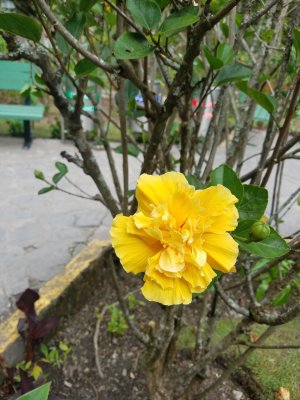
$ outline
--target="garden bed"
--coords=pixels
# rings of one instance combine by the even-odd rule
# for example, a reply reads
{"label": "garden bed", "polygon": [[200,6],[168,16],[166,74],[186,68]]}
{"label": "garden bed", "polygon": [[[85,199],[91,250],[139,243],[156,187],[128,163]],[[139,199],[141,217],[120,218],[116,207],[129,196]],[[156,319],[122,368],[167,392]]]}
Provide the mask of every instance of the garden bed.
{"label": "garden bed", "polygon": [[[102,273],[98,275],[93,285],[83,285],[76,290],[76,304],[80,304],[79,298],[86,304],[80,309],[65,307],[65,315],[61,320],[58,332],[50,341],[43,345],[42,352],[37,352],[35,362],[42,369],[45,381],[52,381],[52,393],[62,399],[86,400],[90,399],[121,400],[145,400],[150,399],[145,375],[139,361],[142,354],[142,347],[128,329],[120,311],[109,273],[103,266],[98,265],[97,270],[101,269]],[[251,357],[246,366],[237,371],[233,376],[207,397],[208,400],[275,400],[274,393],[281,387],[287,387],[292,392],[291,400],[297,400],[300,379],[299,350],[274,350],[270,352],[265,350],[257,350]],[[157,323],[163,308],[159,304],[145,301],[140,294],[141,278],[128,275],[118,265],[118,273],[122,286],[123,294],[127,296],[128,302],[137,324],[146,333],[149,329],[149,321]],[[174,365],[189,367],[195,340],[195,314],[197,307],[197,301],[189,307],[178,342],[178,353],[174,361]],[[230,331],[237,322],[233,315],[224,306],[224,318],[218,322],[214,336],[212,340],[216,343]],[[278,330],[276,336],[271,338],[267,343],[291,343],[295,338],[295,331],[299,325],[299,319]],[[212,384],[227,367],[228,356],[233,357],[238,348],[232,348],[226,357],[220,357],[208,372],[209,379],[205,381],[206,386]],[[193,387],[193,392],[197,393],[203,390],[199,380]],[[259,335],[264,327],[254,327],[251,333]],[[6,400],[15,398],[1,393],[0,398]],[[61,313],[61,305],[57,310]],[[69,298],[68,304],[72,304]]]}

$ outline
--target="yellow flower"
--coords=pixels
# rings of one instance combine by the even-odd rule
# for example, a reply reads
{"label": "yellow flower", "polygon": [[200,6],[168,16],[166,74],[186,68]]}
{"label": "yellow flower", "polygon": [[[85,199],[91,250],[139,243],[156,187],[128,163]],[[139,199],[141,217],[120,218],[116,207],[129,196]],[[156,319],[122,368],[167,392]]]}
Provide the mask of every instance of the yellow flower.
{"label": "yellow flower", "polygon": [[135,274],[144,273],[144,284],[142,288],[142,292],[145,298],[165,305],[184,304],[190,303],[192,299],[192,293],[198,293],[204,291],[216,275],[213,269],[225,272],[234,272],[236,259],[238,254],[238,245],[227,232],[235,229],[237,225],[238,213],[235,205],[237,198],[224,186],[220,185],[201,190],[197,190],[189,185],[183,174],[176,172],[168,172],[161,176],[141,175],[137,184],[136,196],[138,203],[137,213],[129,217],[119,214],[114,218],[111,229],[112,244],[125,270]]}

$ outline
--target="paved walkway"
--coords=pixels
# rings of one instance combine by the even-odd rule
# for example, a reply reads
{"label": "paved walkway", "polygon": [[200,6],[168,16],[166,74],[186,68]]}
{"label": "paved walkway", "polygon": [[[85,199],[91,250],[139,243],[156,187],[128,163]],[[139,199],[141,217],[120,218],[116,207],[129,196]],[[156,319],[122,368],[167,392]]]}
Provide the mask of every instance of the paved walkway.
{"label": "paved walkway", "polygon": [[[55,172],[54,162],[61,159],[60,153],[63,149],[74,155],[75,148],[71,142],[63,143],[57,140],[35,139],[30,150],[22,150],[22,140],[13,138],[0,137],[0,208],[1,212],[0,219],[0,320],[14,302],[14,296],[29,286],[34,288],[39,286],[59,272],[72,256],[82,249],[86,242],[94,238],[107,239],[111,218],[107,210],[99,203],[74,197],[55,191],[40,196],[36,193],[44,186],[43,182],[35,179],[33,175],[34,169],[42,170],[49,180]],[[284,175],[284,188],[282,198],[283,202],[299,185],[300,163],[289,160],[286,164]],[[82,173],[80,169],[73,165],[68,164],[70,172],[68,176],[75,183],[90,194],[96,194],[96,190],[90,178]],[[295,206],[287,215],[281,229],[283,234],[294,232],[300,225],[300,208]],[[96,150],[95,154],[104,174],[111,184],[111,176],[105,154],[102,150]],[[130,188],[134,188],[140,168],[140,162],[134,158],[130,157]],[[262,134],[252,134],[248,149],[247,156],[259,152]],[[224,162],[224,148],[221,146],[216,159],[217,164]],[[121,172],[121,155],[116,154],[116,162]],[[252,168],[255,164],[255,159],[250,159],[246,169]],[[73,190],[68,182],[63,182],[63,188]]]}

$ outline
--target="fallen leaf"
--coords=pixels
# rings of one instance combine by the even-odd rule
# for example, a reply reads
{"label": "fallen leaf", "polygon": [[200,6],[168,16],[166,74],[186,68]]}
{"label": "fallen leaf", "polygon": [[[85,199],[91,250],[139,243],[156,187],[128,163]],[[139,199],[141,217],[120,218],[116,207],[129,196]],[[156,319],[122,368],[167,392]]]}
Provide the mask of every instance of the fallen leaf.
{"label": "fallen leaf", "polygon": [[275,394],[275,396],[276,400],[291,400],[290,393],[289,389],[282,387],[280,387],[278,391]]}

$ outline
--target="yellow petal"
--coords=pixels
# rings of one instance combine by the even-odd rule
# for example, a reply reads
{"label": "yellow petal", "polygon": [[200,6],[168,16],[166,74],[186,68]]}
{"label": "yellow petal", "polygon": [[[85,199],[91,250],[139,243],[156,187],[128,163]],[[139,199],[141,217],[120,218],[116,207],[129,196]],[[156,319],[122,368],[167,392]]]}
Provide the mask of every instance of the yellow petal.
{"label": "yellow petal", "polygon": [[142,211],[146,214],[151,214],[152,209],[151,205],[158,206],[158,205],[167,204],[171,196],[172,196],[176,193],[179,184],[188,185],[187,181],[183,174],[176,172],[168,172],[160,176],[156,176],[152,175],[142,174],[139,178],[137,183],[136,196],[138,203],[138,211]]}
{"label": "yellow petal", "polygon": [[203,248],[207,253],[207,259],[210,266],[214,269],[219,270],[223,272],[235,272],[235,265],[238,253],[238,245],[229,234],[230,233],[220,234],[207,233],[203,235],[204,241]]}
{"label": "yellow petal", "polygon": [[201,205],[205,210],[205,220],[206,224],[205,231],[209,232],[222,234],[228,231],[232,231],[237,227],[238,213],[235,204],[238,200],[227,188],[221,185],[217,185],[197,192],[196,196],[201,204]]}
{"label": "yellow petal", "polygon": [[135,274],[145,271],[148,263],[148,259],[154,256],[160,249],[160,245],[158,241],[155,241],[144,234],[143,230],[138,230],[136,227],[132,216],[128,217],[119,214],[114,218],[110,232],[112,240],[112,244],[119,259],[126,272],[131,272]]}
{"label": "yellow petal", "polygon": [[146,270],[146,274],[148,278],[154,281],[159,285],[160,285],[162,289],[171,288],[175,287],[174,286],[174,278],[181,278],[182,274],[181,272],[173,272],[162,271],[159,265],[160,257],[164,250],[159,251],[161,252],[156,253],[153,257],[148,260],[148,265]]}
{"label": "yellow petal", "polygon": [[204,291],[208,286],[216,275],[216,274],[213,270],[209,265],[207,262],[203,267],[195,267],[197,266],[191,264],[187,264],[185,269],[182,275],[185,280],[191,285],[193,293],[197,292],[198,293]]}
{"label": "yellow petal", "polygon": [[153,280],[152,280],[145,275],[145,282],[141,290],[145,298],[150,301],[154,301],[166,305],[187,304],[191,303],[192,299],[192,293],[190,289],[188,284],[182,279],[173,279],[173,287],[164,289]]}
{"label": "yellow petal", "polygon": [[184,255],[180,253],[169,247],[164,250],[161,253],[159,261],[159,269],[163,272],[172,272],[170,273],[176,272],[174,273],[179,272],[183,270],[185,265],[184,259]]}
{"label": "yellow petal", "polygon": [[187,221],[191,221],[187,223],[189,223],[196,218],[204,214],[204,209],[201,205],[196,195],[197,192],[195,191],[194,187],[190,186],[186,183],[185,185],[181,184],[178,185],[177,190],[170,199],[168,204],[170,212],[175,219],[178,227],[182,227]]}

